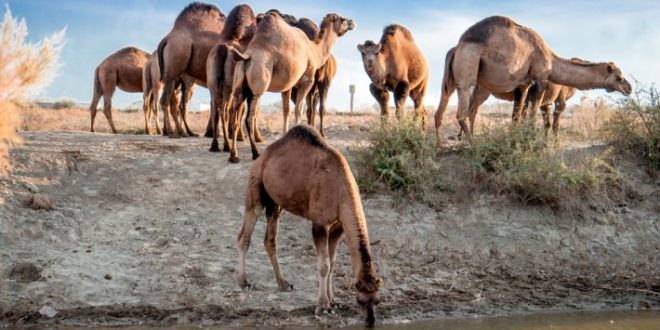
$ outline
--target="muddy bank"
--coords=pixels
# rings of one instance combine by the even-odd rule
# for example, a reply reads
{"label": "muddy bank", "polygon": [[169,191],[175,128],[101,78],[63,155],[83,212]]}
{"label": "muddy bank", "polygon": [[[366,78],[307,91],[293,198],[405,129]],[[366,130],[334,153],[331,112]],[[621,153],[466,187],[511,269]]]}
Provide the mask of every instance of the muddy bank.
{"label": "muddy bank", "polygon": [[[238,260],[234,242],[242,221],[243,197],[249,166],[249,147],[241,145],[242,164],[228,164],[226,154],[208,153],[209,141],[201,138],[175,139],[156,137],[56,132],[23,133],[25,144],[13,150],[14,171],[0,183],[0,325],[52,325],[206,324],[249,325],[325,324],[344,325],[363,321],[351,288],[351,269],[345,244],[340,245],[334,280],[337,305],[332,313],[315,320],[316,262],[309,223],[284,212],[278,242],[282,271],[294,288],[293,292],[279,292],[261,241],[265,226],[263,218],[256,228],[247,260],[248,277],[255,285],[251,291],[240,291],[234,278]],[[643,171],[629,173],[644,198],[608,212],[593,211],[578,215],[558,215],[541,207],[522,207],[501,196],[462,190],[456,157],[448,154],[441,170],[456,189],[447,193],[444,210],[438,212],[384,193],[363,198],[376,266],[385,283],[379,313],[381,323],[428,318],[503,315],[566,310],[639,309],[660,309],[660,283],[660,197],[657,184],[644,177]],[[328,128],[330,142],[345,150],[355,144],[356,131],[344,125]],[[36,195],[52,200],[52,210],[31,208]]]}

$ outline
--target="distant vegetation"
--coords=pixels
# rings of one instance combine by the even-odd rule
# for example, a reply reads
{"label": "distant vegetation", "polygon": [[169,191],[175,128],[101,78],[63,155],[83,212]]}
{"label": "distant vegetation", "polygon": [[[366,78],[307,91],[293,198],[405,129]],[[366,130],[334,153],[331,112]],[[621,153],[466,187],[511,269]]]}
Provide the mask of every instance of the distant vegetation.
{"label": "distant vegetation", "polygon": [[71,108],[75,107],[75,102],[70,100],[60,100],[53,103],[52,108],[56,110]]}
{"label": "distant vegetation", "polygon": [[11,13],[8,8],[0,25],[0,31],[3,42],[0,48],[0,174],[4,173],[8,167],[8,149],[11,144],[19,143],[21,139],[14,133],[21,123],[17,112],[16,103],[23,101],[32,89],[47,83],[57,65],[64,35],[63,30],[35,44],[26,42],[27,26],[24,20],[18,20],[12,17]]}

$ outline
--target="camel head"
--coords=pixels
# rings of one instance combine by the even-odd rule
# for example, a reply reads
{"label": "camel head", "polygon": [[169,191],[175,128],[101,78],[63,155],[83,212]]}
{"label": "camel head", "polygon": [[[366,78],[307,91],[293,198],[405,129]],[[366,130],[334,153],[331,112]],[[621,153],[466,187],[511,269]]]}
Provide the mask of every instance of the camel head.
{"label": "camel head", "polygon": [[258,23],[263,19],[265,15],[269,14],[273,14],[278,16],[283,19],[286,23],[292,26],[294,26],[297,22],[297,20],[293,15],[285,14],[281,12],[277,9],[271,9],[264,13],[260,13],[257,17],[257,23]]}
{"label": "camel head", "polygon": [[331,13],[326,15],[322,21],[321,26],[322,35],[323,31],[327,31],[327,29],[331,29],[339,36],[343,36],[347,31],[352,30],[356,28],[356,24],[353,20],[345,18],[335,13]]}
{"label": "camel head", "polygon": [[381,279],[374,276],[367,276],[361,279],[356,282],[355,287],[357,291],[357,303],[365,309],[367,316],[366,321],[369,326],[373,325],[375,321],[375,308],[380,302],[380,297],[378,291],[382,286],[383,283]]}
{"label": "camel head", "polygon": [[632,87],[630,83],[625,79],[622,72],[615,64],[610,62],[611,63],[605,63],[606,69],[606,82],[610,85],[606,89],[607,92],[618,91],[625,95],[629,95],[632,91]]}
{"label": "camel head", "polygon": [[383,69],[380,61],[379,54],[381,53],[382,47],[381,43],[376,43],[370,40],[366,40],[364,44],[358,44],[357,48],[360,52],[362,56],[363,64],[366,72],[372,79],[384,76],[382,73]]}

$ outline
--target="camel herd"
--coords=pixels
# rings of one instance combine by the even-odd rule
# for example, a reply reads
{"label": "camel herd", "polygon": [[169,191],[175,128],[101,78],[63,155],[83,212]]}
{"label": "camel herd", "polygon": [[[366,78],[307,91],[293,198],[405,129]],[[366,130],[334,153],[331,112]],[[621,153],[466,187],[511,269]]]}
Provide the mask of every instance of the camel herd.
{"label": "camel herd", "polygon": [[[213,138],[210,151],[220,151],[218,137],[222,134],[224,151],[230,152],[230,162],[239,162],[236,144],[247,134],[255,161],[251,168],[245,201],[245,217],[238,239],[239,263],[238,280],[241,287],[248,287],[245,271],[245,257],[257,218],[265,209],[267,226],[264,244],[272,265],[279,289],[285,291],[293,289],[280,273],[276,244],[279,216],[282,209],[311,220],[317,259],[319,287],[316,314],[330,308],[333,298],[331,279],[336,246],[344,234],[351,254],[358,303],[364,307],[369,325],[374,323],[381,282],[373,269],[366,222],[356,182],[344,157],[323,139],[323,123],[327,93],[337,69],[337,62],[331,51],[337,39],[356,27],[355,21],[333,13],[326,15],[318,26],[308,18],[298,19],[274,9],[256,16],[250,5],[238,5],[226,16],[214,5],[196,2],[187,6],[177,17],[171,30],[160,42],[152,54],[130,47],[119,50],[102,61],[95,70],[93,100],[90,108],[92,133],[99,98],[104,97],[104,111],[113,133],[117,132],[112,120],[111,99],[116,88],[129,92],[143,92],[144,102],[145,134],[151,134],[150,125],[155,125],[156,133],[174,137],[199,135],[190,129],[187,119],[187,105],[195,84],[207,87],[211,96],[211,112],[204,136]],[[538,33],[505,17],[493,16],[482,20],[466,30],[455,47],[446,53],[441,100],[435,115],[436,133],[440,129],[449,98],[456,91],[459,99],[457,117],[461,135],[471,136],[478,108],[490,95],[514,102],[511,119],[532,118],[540,107],[546,131],[557,132],[560,115],[576,89],[601,88],[630,95],[631,86],[617,66],[610,62],[595,63],[575,58],[566,60],[554,54]],[[370,40],[358,45],[365,71],[371,80],[370,90],[381,109],[381,116],[388,118],[389,92],[393,92],[397,118],[401,118],[407,97],[414,102],[415,114],[425,130],[427,117],[423,104],[429,77],[428,66],[410,31],[401,25],[393,24],[385,27],[379,43]],[[257,143],[263,141],[258,129],[259,101],[265,92],[281,93],[284,136],[260,153]],[[320,116],[320,132],[300,124],[305,102],[307,122],[313,127],[317,108]],[[291,100],[294,104],[295,127],[288,129]],[[158,124],[157,115],[159,105],[163,114],[162,131]],[[554,119],[550,122],[550,108],[554,105]],[[243,132],[243,118],[247,132]]]}

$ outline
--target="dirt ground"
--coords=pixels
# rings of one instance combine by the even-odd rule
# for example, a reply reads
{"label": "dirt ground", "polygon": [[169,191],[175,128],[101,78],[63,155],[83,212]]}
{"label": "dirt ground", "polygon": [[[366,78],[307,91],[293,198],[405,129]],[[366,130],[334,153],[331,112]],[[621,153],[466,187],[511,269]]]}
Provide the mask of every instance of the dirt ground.
{"label": "dirt ground", "polygon": [[[265,225],[263,218],[256,228],[247,260],[248,277],[255,286],[249,291],[240,291],[236,282],[237,255],[235,241],[242,222],[244,189],[251,160],[247,144],[240,144],[241,164],[229,164],[227,153],[209,153],[210,140],[203,138],[170,139],[157,136],[53,132],[23,132],[24,145],[12,149],[13,170],[10,177],[0,180],[0,326],[180,324],[272,325],[343,325],[359,323],[364,320],[351,288],[352,273],[346,245],[340,245],[334,280],[337,304],[332,313],[315,319],[316,263],[309,222],[284,212],[277,241],[283,273],[294,286],[293,292],[279,292],[262,241]],[[447,193],[446,207],[438,212],[419,204],[406,202],[388,193],[363,196],[375,264],[385,283],[378,311],[379,322],[390,323],[421,319],[523,314],[549,311],[660,309],[660,196],[657,183],[647,178],[641,169],[631,175],[644,199],[606,212],[596,210],[578,215],[557,214],[542,207],[521,206],[502,196],[460,189],[460,167],[454,154],[445,155],[441,171],[457,189]],[[348,157],[365,125],[362,119],[349,125],[335,118],[327,129],[330,143],[340,148]],[[278,135],[269,129],[265,137],[271,143]]]}

